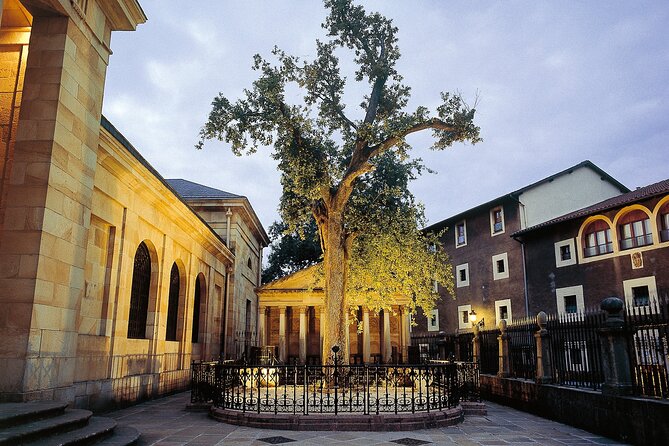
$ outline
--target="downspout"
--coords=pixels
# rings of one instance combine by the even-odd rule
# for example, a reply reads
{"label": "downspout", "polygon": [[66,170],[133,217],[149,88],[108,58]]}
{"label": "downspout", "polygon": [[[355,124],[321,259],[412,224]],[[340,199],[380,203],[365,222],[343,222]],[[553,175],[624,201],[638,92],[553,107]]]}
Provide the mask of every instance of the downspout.
{"label": "downspout", "polygon": [[232,213],[230,208],[228,208],[225,215],[226,215],[226,237],[225,241],[228,246],[228,248],[232,250],[230,239],[231,233],[231,219]]}
{"label": "downspout", "polygon": [[[513,239],[521,244],[522,269],[523,275],[523,290],[524,296],[525,316],[529,318],[529,304],[528,283],[527,279],[526,256],[525,247],[524,242],[517,237],[512,235]],[[510,194],[509,197],[518,203],[518,208],[520,224],[520,230],[525,229],[526,222],[525,213],[525,209],[524,205],[517,196]]]}
{"label": "downspout", "polygon": [[228,319],[229,302],[228,291],[228,287],[230,272],[229,274],[230,267],[226,267],[226,272],[224,286],[223,298],[224,302],[223,309],[223,326],[221,336],[221,344],[220,351],[221,359],[225,359],[227,351],[226,344],[227,337]]}

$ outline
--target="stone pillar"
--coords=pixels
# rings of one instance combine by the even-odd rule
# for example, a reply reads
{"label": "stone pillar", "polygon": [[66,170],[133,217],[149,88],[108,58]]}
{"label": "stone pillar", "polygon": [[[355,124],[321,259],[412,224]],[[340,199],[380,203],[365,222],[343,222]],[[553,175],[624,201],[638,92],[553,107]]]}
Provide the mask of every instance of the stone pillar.
{"label": "stone pillar", "polygon": [[267,307],[263,305],[264,306],[259,306],[259,312],[258,333],[258,337],[259,347],[263,347],[267,345],[266,330],[266,317]]}
{"label": "stone pillar", "polygon": [[553,374],[551,361],[549,335],[546,326],[547,320],[548,318],[545,312],[541,311],[537,316],[537,322],[539,329],[534,335],[536,342],[537,355],[536,374],[536,382],[540,384],[551,383]]}
{"label": "stone pillar", "polygon": [[405,334],[406,316],[406,311],[404,306],[398,306],[399,318],[399,347],[399,354],[401,355],[402,361],[400,362],[406,362],[407,349],[408,341]]}
{"label": "stone pillar", "polygon": [[287,360],[286,352],[287,354],[286,335],[286,306],[280,306],[279,309],[279,361],[283,363]]}
{"label": "stone pillar", "polygon": [[390,363],[392,359],[392,352],[390,330],[390,311],[384,308],[383,313],[383,363]]}
{"label": "stone pillar", "polygon": [[503,378],[510,376],[510,363],[509,340],[509,336],[506,332],[507,326],[506,320],[502,319],[498,325],[500,332],[500,336],[498,336],[499,348],[499,366],[498,377]]}
{"label": "stone pillar", "polygon": [[299,306],[299,358],[300,364],[306,364],[306,315],[307,307],[303,306]]}
{"label": "stone pillar", "polygon": [[404,358],[405,363],[409,363],[409,347],[411,344],[411,312],[406,311],[404,315],[404,327],[405,347],[405,351],[403,352]]}
{"label": "stone pillar", "polygon": [[370,332],[369,309],[363,306],[363,363],[367,364],[371,362],[371,355]]}
{"label": "stone pillar", "polygon": [[[477,324],[473,324],[473,332],[474,336],[472,342],[473,362],[479,364],[480,364],[481,360],[481,355],[480,326]],[[448,358],[443,358],[446,359]]]}
{"label": "stone pillar", "polygon": [[623,309],[624,305],[623,301],[615,296],[603,300],[600,305],[601,309],[607,312],[605,322],[599,332],[602,350],[603,370],[605,382],[602,386],[602,393],[612,395],[628,395],[632,394],[633,389],[628,349],[624,329]]}

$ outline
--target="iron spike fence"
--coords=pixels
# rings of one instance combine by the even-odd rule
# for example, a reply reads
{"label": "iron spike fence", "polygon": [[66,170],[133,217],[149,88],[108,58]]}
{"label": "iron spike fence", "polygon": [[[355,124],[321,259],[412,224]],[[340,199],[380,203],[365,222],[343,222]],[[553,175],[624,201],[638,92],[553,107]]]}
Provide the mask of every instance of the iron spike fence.
{"label": "iron spike fence", "polygon": [[498,337],[500,333],[498,329],[491,329],[487,330],[483,330],[479,332],[480,348],[480,373],[496,375],[499,369],[499,344]]}
{"label": "iron spike fence", "polygon": [[451,408],[459,404],[460,399],[478,400],[478,369],[475,364],[444,362],[445,363],[404,366],[390,365],[288,365],[256,366],[216,363],[192,363],[192,388],[191,399],[193,403],[211,403],[216,407],[243,412],[296,414],[300,415],[354,413],[369,415],[385,413],[409,413],[439,411]]}
{"label": "iron spike fence", "polygon": [[516,320],[506,328],[506,332],[509,336],[510,371],[511,377],[527,379],[534,379],[536,374],[536,359],[537,355],[536,340],[534,336],[538,328],[535,317],[530,317]]}
{"label": "iron spike fence", "polygon": [[625,320],[630,366],[635,395],[669,399],[669,299],[665,298],[661,300],[654,296],[650,296],[647,300],[628,305],[625,312]]}
{"label": "iron spike fence", "polygon": [[550,337],[552,361],[554,369],[554,383],[575,387],[586,387],[595,390],[600,390],[604,380],[602,368],[602,355],[599,332],[605,319],[605,311],[595,309],[580,313],[566,313],[548,316],[547,329]]}

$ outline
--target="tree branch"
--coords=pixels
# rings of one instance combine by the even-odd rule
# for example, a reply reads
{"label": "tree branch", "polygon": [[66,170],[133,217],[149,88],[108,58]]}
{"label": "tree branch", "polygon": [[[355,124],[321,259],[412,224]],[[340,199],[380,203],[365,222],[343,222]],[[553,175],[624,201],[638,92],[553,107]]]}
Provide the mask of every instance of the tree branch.
{"label": "tree branch", "polygon": [[405,137],[413,133],[428,129],[440,130],[454,133],[458,131],[457,127],[442,120],[437,118],[432,118],[432,119],[414,124],[398,135],[395,135],[375,145],[368,148],[369,154],[366,160],[368,160],[382,153],[401,142]]}

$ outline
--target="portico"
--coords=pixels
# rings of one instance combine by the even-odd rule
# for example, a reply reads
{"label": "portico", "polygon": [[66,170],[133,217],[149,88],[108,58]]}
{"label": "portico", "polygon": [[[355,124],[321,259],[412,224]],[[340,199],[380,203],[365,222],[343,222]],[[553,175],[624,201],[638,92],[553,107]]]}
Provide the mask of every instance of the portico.
{"label": "portico", "polygon": [[[315,280],[315,267],[310,267],[260,287],[257,291],[259,302],[258,326],[259,346],[274,346],[277,358],[284,363],[320,363],[323,338],[321,330],[321,322],[324,318],[324,293],[322,284]],[[349,363],[386,363],[407,362],[407,347],[410,343],[409,327],[408,300],[397,299],[395,305],[378,313],[357,302],[352,303],[349,313],[349,323],[348,338],[350,354]]]}

